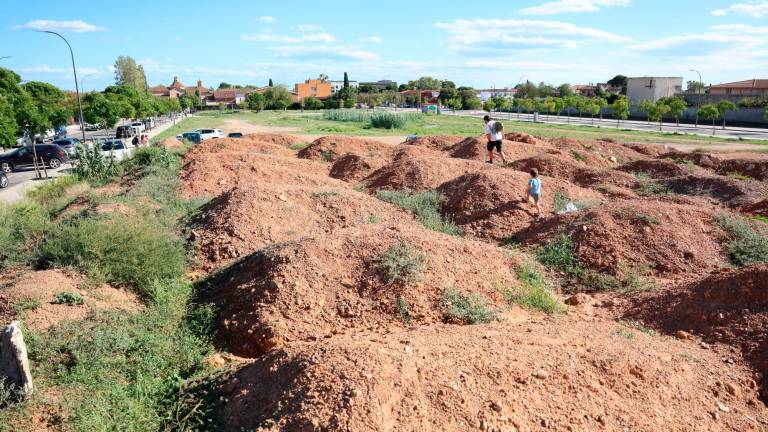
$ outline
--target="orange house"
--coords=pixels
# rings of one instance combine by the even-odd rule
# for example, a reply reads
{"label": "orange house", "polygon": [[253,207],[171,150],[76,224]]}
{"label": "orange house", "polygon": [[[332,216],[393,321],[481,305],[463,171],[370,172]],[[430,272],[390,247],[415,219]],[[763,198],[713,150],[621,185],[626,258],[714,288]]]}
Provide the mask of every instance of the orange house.
{"label": "orange house", "polygon": [[295,84],[295,92],[298,98],[314,97],[322,99],[330,97],[332,93],[332,87],[330,83],[321,81],[316,79],[305,80],[305,83],[299,83]]}

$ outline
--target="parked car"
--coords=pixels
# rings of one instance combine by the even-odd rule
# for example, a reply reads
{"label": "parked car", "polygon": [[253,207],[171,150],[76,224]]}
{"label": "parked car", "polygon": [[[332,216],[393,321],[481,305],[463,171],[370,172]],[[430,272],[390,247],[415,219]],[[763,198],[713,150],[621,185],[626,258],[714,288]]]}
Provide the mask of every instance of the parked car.
{"label": "parked car", "polygon": [[139,121],[135,121],[130,124],[131,127],[137,129],[139,133],[144,131],[146,128],[143,122]]}
{"label": "parked car", "polygon": [[103,142],[101,146],[102,152],[105,156],[114,158],[116,160],[123,160],[129,156],[129,151],[128,146],[123,139],[116,139],[114,140],[110,140]]}
{"label": "parked car", "polygon": [[198,132],[186,132],[176,137],[179,141],[189,141],[195,144],[200,144],[201,140],[201,134]]}
{"label": "parked car", "polygon": [[100,130],[100,125],[96,124],[84,123],[84,127],[85,131],[96,131]]}
{"label": "parked car", "polygon": [[9,181],[7,176],[4,172],[0,172],[0,189],[5,188],[9,185]]}
{"label": "parked car", "polygon": [[82,142],[76,138],[68,137],[64,137],[59,139],[54,140],[52,144],[58,145],[64,149],[69,157],[74,157],[76,153],[75,146]]}
{"label": "parked car", "polygon": [[224,137],[224,135],[222,131],[218,129],[199,129],[195,132],[199,132],[201,136],[201,140],[204,140],[220,138]]}
{"label": "parked car", "polygon": [[240,132],[232,132],[227,135],[228,138],[242,138],[243,136],[244,135]]}
{"label": "parked car", "polygon": [[119,139],[124,138],[131,138],[134,134],[134,129],[130,126],[118,126],[116,129],[116,134],[115,138]]}
{"label": "parked car", "polygon": [[[32,146],[25,146],[0,156],[0,171],[7,173],[23,168],[34,167],[34,154]],[[43,163],[53,169],[59,168],[64,163],[68,161],[67,153],[64,149],[57,145],[53,144],[40,144],[34,146],[38,159],[42,158]]]}

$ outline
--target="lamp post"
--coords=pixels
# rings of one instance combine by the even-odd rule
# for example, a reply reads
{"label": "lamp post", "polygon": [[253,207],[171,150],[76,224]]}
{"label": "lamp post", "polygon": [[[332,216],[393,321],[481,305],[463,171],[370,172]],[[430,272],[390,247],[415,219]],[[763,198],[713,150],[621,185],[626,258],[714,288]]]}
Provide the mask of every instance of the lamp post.
{"label": "lamp post", "polygon": [[[704,90],[703,82],[701,74],[698,70],[692,69],[690,69],[691,72],[695,72],[698,74],[699,78],[700,90]],[[696,107],[697,109],[695,117],[695,127],[698,127],[698,109],[700,105],[698,98],[697,97],[697,102]]]}
{"label": "lamp post", "polygon": [[76,94],[78,106],[79,116],[79,121],[81,129],[83,142],[86,142],[85,130],[83,116],[83,112],[81,102],[78,82],[77,77],[75,64],[73,51],[68,41],[60,34],[56,32],[48,30],[40,30],[39,32],[47,33],[52,34],[60,38],[66,43],[68,47],[70,52],[73,71],[76,89]]}

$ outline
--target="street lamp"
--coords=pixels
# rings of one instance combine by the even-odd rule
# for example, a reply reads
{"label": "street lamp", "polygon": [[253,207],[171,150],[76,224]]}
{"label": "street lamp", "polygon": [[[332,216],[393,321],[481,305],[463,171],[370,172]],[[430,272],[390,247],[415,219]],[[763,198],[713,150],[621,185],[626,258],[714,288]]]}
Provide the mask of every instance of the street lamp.
{"label": "street lamp", "polygon": [[55,35],[62,39],[66,43],[68,47],[70,52],[76,89],[76,94],[78,106],[79,114],[79,121],[81,129],[83,142],[87,141],[86,140],[84,122],[83,117],[83,113],[80,96],[75,64],[73,51],[68,41],[60,34],[56,32],[48,30],[40,30],[39,32],[47,33]]}
{"label": "street lamp", "polygon": [[[691,72],[695,72],[698,74],[699,78],[700,90],[704,90],[703,82],[701,74],[698,70],[692,69],[690,69]],[[700,105],[700,102],[697,97],[697,109],[695,117],[695,127],[698,127],[698,109]]]}

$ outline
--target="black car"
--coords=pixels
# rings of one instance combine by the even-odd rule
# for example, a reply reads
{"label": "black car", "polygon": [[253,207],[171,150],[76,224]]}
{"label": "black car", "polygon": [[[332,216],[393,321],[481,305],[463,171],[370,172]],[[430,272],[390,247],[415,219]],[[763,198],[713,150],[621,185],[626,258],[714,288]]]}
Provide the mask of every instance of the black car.
{"label": "black car", "polygon": [[0,172],[0,189],[5,188],[9,185],[8,177],[7,176],[4,172]]}
{"label": "black car", "polygon": [[75,151],[75,146],[81,143],[77,138],[65,137],[58,139],[54,140],[52,144],[58,145],[64,149],[69,157],[74,157],[76,152]]}
{"label": "black car", "polygon": [[[0,171],[7,173],[20,169],[34,166],[34,155],[32,146],[25,146],[0,156]],[[38,159],[42,159],[43,163],[53,169],[59,168],[62,164],[68,160],[66,151],[60,146],[53,144],[43,144],[41,145],[36,145],[35,149]]]}
{"label": "black car", "polygon": [[116,134],[115,138],[129,138],[133,136],[134,135],[133,130],[131,126],[118,126],[116,129]]}

